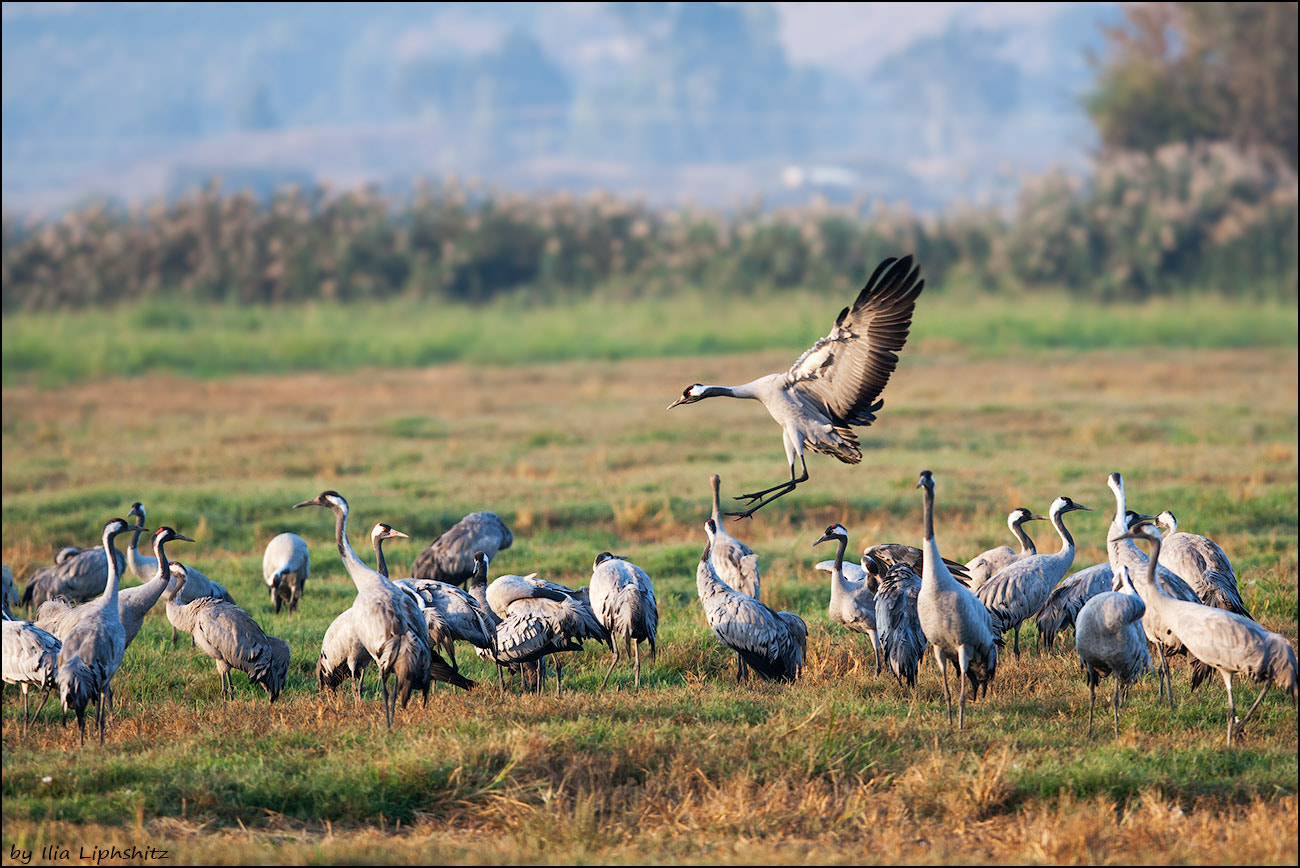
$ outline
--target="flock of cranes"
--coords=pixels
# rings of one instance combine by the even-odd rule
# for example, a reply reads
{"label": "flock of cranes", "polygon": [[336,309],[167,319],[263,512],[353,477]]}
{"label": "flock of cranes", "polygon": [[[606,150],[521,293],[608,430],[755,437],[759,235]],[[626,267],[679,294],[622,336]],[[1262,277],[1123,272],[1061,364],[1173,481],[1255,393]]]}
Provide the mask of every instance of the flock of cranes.
{"label": "flock of cranes", "polygon": [[[1297,699],[1297,662],[1290,642],[1256,624],[1244,607],[1232,568],[1221,548],[1205,538],[1181,532],[1171,511],[1153,517],[1128,510],[1123,480],[1117,472],[1107,478],[1117,504],[1106,538],[1107,561],[1071,574],[1077,547],[1064,518],[1085,507],[1066,496],[1056,497],[1045,516],[1017,507],[1006,522],[1019,547],[1001,546],[962,562],[944,556],[938,543],[935,475],[921,471],[920,547],[891,542],[866,546],[858,564],[846,560],[849,531],[832,523],[812,545],[835,542],[835,558],[816,565],[830,573],[829,621],[869,639],[876,668],[915,692],[926,647],[931,649],[943,685],[948,721],[954,718],[948,666],[956,668],[956,727],[963,730],[967,703],[988,696],[1010,631],[1014,655],[1020,657],[1020,629],[1032,618],[1049,649],[1065,627],[1075,625],[1075,646],[1090,694],[1089,734],[1100,680],[1114,675],[1113,721],[1117,735],[1122,695],[1154,665],[1147,646],[1155,647],[1160,697],[1174,704],[1169,658],[1186,654],[1193,660],[1193,690],[1213,670],[1222,675],[1229,697],[1228,743],[1253,714],[1271,684]],[[633,688],[641,686],[641,643],[655,659],[660,619],[653,581],[643,568],[606,550],[595,557],[588,586],[573,588],[529,574],[488,577],[491,559],[513,544],[513,534],[494,512],[475,512],[439,537],[416,558],[411,577],[392,580],[382,545],[406,534],[381,521],[369,533],[377,567],[371,568],[349,542],[347,499],[330,489],[293,507],[321,507],[333,513],[335,546],[357,596],[324,632],[316,668],[318,690],[333,692],[349,679],[358,700],[369,665],[377,670],[386,726],[417,692],[426,704],[437,681],[468,691],[477,685],[459,671],[454,644],[464,642],[496,667],[502,690],[507,669],[540,693],[550,665],[560,693],[564,655],[594,640],[612,653],[600,689],[605,689],[621,656],[631,657]],[[718,396],[758,399],[780,426],[790,477],[778,485],[739,496],[747,508],[723,513],[720,477],[711,474],[712,505],[695,584],[706,623],[718,641],[737,655],[736,679],[799,680],[807,655],[808,625],[796,614],[763,603],[758,554],[724,529],[724,517],[747,518],[808,480],[806,449],[857,464],[862,453],[854,428],[871,425],[907,334],[923,283],[910,257],[882,261],[852,305],[841,312],[829,334],[803,353],[788,370],[733,387],[692,384],[669,408]],[[101,743],[113,699],[112,681],[147,612],[162,598],[175,637],[182,630],[216,664],[224,699],[235,696],[230,670],[242,670],[275,701],[288,683],[290,645],[266,633],[222,585],[166,555],[166,544],[192,540],[163,525],[152,533],[152,557],[138,550],[147,514],[140,502],[104,526],[101,548],[68,552],[29,580],[21,600],[36,612],[31,622],[12,619],[5,587],[4,681],[22,686],[26,727],[29,689],[56,690],[65,714],[75,712],[84,744],[86,710],[95,705]],[[280,533],[265,548],[262,572],[274,611],[297,612],[310,571],[309,545],[295,533]],[[1237,722],[1233,683],[1241,676],[1265,685],[1244,719]],[[1040,553],[1022,525],[1049,520],[1062,541],[1059,551]],[[122,590],[120,577],[129,570],[144,583]],[[116,538],[131,533],[125,556],[117,551]]]}

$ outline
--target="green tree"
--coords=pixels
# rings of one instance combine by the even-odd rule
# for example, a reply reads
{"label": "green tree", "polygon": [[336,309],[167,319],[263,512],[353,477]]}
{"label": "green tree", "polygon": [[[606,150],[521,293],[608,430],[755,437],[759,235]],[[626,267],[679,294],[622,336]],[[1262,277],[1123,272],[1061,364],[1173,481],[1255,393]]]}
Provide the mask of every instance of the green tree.
{"label": "green tree", "polygon": [[1297,65],[1297,3],[1244,2],[1230,3],[1153,2],[1128,5],[1124,24],[1107,29],[1108,56],[1101,60],[1097,88],[1085,101],[1106,148],[1152,150],[1171,141],[1228,140],[1244,146],[1266,147],[1278,152],[1295,168],[1298,154],[1297,133],[1298,72]]}

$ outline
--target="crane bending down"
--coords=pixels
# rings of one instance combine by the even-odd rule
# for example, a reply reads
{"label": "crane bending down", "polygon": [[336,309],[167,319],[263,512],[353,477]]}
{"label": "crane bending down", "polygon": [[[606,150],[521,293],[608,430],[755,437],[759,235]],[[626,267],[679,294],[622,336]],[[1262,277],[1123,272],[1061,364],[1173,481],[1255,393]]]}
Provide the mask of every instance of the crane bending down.
{"label": "crane bending down", "polygon": [[[716,473],[710,476],[713,497],[712,514],[715,530],[710,556],[712,565],[719,578],[734,590],[761,601],[761,578],[758,562],[758,556],[749,546],[733,537],[723,528],[721,507],[720,478]],[[743,657],[737,656],[737,681],[744,680],[748,677],[748,667]]]}
{"label": "crane bending down", "polygon": [[1037,554],[1036,546],[1022,526],[1025,522],[1035,520],[1046,520],[1045,516],[1035,514],[1026,508],[1020,506],[1008,515],[1007,525],[1020,544],[1019,552],[1006,545],[985,551],[968,561],[965,566],[971,580],[970,587],[974,590],[1002,569],[1017,561]]}
{"label": "crane bending down", "polygon": [[78,721],[82,745],[84,745],[86,707],[92,700],[96,702],[100,741],[102,746],[105,725],[104,706],[106,697],[111,695],[111,680],[120,666],[125,648],[125,634],[119,612],[119,555],[114,545],[114,539],[123,532],[138,529],[120,518],[113,518],[105,525],[103,533],[103,550],[106,554],[107,580],[101,597],[86,604],[86,613],[64,638],[56,678],[64,711],[74,710]]}
{"label": "crane bending down", "polygon": [[804,448],[830,455],[847,464],[859,464],[862,452],[853,427],[870,426],[884,402],[878,399],[897,364],[899,352],[907,338],[915,302],[924,285],[910,255],[901,259],[887,258],[877,268],[852,305],[842,310],[829,334],[807,349],[786,372],[773,373],[735,387],[692,384],[667,409],[717,396],[759,400],[781,427],[790,480],[737,498],[745,500],[747,509],[728,515],[745,518],[808,480]]}
{"label": "crane bending down", "polygon": [[920,663],[928,642],[920,626],[917,603],[922,581],[920,574],[904,560],[888,566],[873,557],[868,563],[870,572],[879,577],[875,598],[875,614],[880,644],[880,652],[901,687],[905,680],[909,688],[915,688]]}
{"label": "crane bending down", "polygon": [[168,568],[176,582],[168,592],[167,615],[173,626],[192,635],[198,648],[214,660],[221,680],[222,699],[234,699],[233,682],[229,673],[232,668],[248,673],[250,683],[259,684],[267,691],[271,702],[275,701],[285,686],[290,659],[290,647],[282,638],[266,634],[250,615],[233,603],[214,597],[203,597],[186,604],[179,604],[177,600],[186,581],[186,568],[181,562],[171,561]]}
{"label": "crane bending down", "polygon": [[1114,674],[1116,682],[1112,701],[1115,735],[1118,736],[1120,695],[1131,683],[1151,669],[1152,664],[1141,622],[1146,607],[1133,584],[1127,567],[1122,567],[1112,591],[1100,593],[1087,601],[1078,614],[1076,632],[1076,649],[1085,672],[1090,694],[1089,725],[1088,735],[1092,734],[1097,685],[1107,674]]}
{"label": "crane bending down", "polygon": [[697,568],[697,591],[709,625],[718,639],[725,645],[740,654],[750,667],[766,680],[794,681],[801,671],[806,647],[807,627],[795,613],[776,611],[747,595],[741,594],[720,580],[712,565],[710,551],[716,527],[710,518],[704,525],[709,539]]}
{"label": "crane bending down", "polygon": [[627,654],[634,658],[634,687],[639,690],[640,674],[640,658],[639,649],[641,641],[649,641],[651,657],[655,658],[658,621],[658,612],[652,581],[642,568],[611,552],[602,552],[596,556],[589,586],[592,609],[610,636],[614,657],[601,684],[602,691],[619,659],[619,644],[621,640]]}
{"label": "crane bending down", "polygon": [[265,549],[262,565],[264,580],[268,587],[275,612],[279,613],[283,605],[287,605],[290,616],[296,611],[310,573],[310,556],[307,544],[299,535],[289,532],[283,532],[272,538]]}
{"label": "crane bending down", "polygon": [[[1284,636],[1267,630],[1250,618],[1198,602],[1175,599],[1165,591],[1165,580],[1157,575],[1161,541],[1160,531],[1146,522],[1142,522],[1120,538],[1148,540],[1152,547],[1145,579],[1152,592],[1147,602],[1147,612],[1159,611],[1162,622],[1173,632],[1191,655],[1220,673],[1228,693],[1230,708],[1228,723],[1227,744],[1231,744],[1235,735],[1253,716],[1271,685],[1275,684],[1296,703],[1300,700],[1300,686],[1297,681],[1297,657],[1293,646]],[[1237,723],[1233,683],[1236,675],[1242,675],[1264,685],[1245,717]]]}
{"label": "crane bending down", "polygon": [[1185,581],[1197,594],[1202,603],[1251,618],[1242,600],[1233,568],[1230,561],[1220,546],[1206,537],[1179,531],[1177,517],[1166,509],[1157,516],[1156,521],[1163,534],[1163,543],[1160,550],[1160,565],[1168,568]]}
{"label": "crane bending down", "polygon": [[25,734],[30,719],[29,710],[29,689],[35,687],[44,691],[36,716],[43,709],[55,681],[61,644],[59,639],[47,631],[28,621],[15,619],[5,610],[3,620],[3,683],[8,684],[19,684],[23,697],[24,713],[23,730]]}
{"label": "crane bending down", "polygon": [[877,629],[875,596],[877,588],[876,576],[864,576],[856,581],[846,575],[844,559],[848,538],[848,531],[839,523],[827,527],[822,537],[815,542],[814,546],[827,541],[837,541],[837,549],[831,572],[831,590],[828,612],[830,621],[841,625],[853,632],[866,634],[873,648],[875,660],[875,675],[879,675],[882,667],[881,650]]}
{"label": "crane bending down", "polygon": [[987,609],[970,590],[955,580],[942,560],[934,533],[933,511],[935,482],[930,470],[921,472],[917,487],[923,488],[924,556],[921,588],[918,595],[918,617],[922,630],[934,649],[935,659],[943,678],[949,719],[951,725],[951,699],[947,676],[947,663],[952,660],[957,666],[960,698],[958,722],[959,731],[964,727],[965,681],[969,678],[973,697],[993,679],[998,661],[998,647],[1002,643]]}

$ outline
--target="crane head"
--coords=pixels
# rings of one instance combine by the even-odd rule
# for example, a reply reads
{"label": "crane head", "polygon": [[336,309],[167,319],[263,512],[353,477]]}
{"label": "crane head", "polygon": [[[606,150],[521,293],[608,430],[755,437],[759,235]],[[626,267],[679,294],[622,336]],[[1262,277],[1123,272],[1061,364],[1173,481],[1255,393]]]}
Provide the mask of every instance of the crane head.
{"label": "crane head", "polygon": [[827,527],[823,535],[814,543],[814,547],[819,544],[825,542],[842,540],[847,541],[848,537],[848,532],[842,525],[837,523]]}
{"label": "crane head", "polygon": [[1048,520],[1047,517],[1037,514],[1032,513],[1029,509],[1022,507],[1018,507],[1009,514],[1008,521],[1008,525],[1013,528],[1025,522],[1035,520]]}
{"label": "crane head", "polygon": [[383,522],[378,522],[373,528],[371,534],[372,541],[393,538],[409,538],[409,535],[395,529]]}
{"label": "crane head", "polygon": [[141,502],[135,501],[131,506],[127,514],[128,517],[137,516],[141,524],[145,523],[146,517],[144,508]]}
{"label": "crane head", "polygon": [[704,393],[705,387],[699,383],[695,383],[685,389],[680,397],[666,408],[671,409],[679,405],[693,403],[698,401],[705,397]]}
{"label": "crane head", "polygon": [[347,502],[337,491],[331,490],[326,490],[314,498],[300,502],[294,505],[294,508],[299,508],[311,505],[316,505],[334,509],[341,509],[345,514],[349,508]]}
{"label": "crane head", "polygon": [[919,488],[926,488],[932,492],[935,485],[933,475],[930,470],[923,470],[920,474],[916,487]]}
{"label": "crane head", "polygon": [[622,559],[608,551],[603,551],[595,557],[593,565],[593,571],[606,561],[617,559]]}
{"label": "crane head", "polygon": [[1068,512],[1077,510],[1092,511],[1092,509],[1083,505],[1075,503],[1069,496],[1060,496],[1053,502],[1051,510],[1048,510],[1053,514],[1062,515]]}

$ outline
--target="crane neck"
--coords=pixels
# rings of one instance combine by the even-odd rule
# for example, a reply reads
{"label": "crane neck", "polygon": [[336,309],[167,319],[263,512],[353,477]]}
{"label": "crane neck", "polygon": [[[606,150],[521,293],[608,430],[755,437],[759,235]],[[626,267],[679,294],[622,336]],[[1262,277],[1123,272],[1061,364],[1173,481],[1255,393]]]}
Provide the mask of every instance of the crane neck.
{"label": "crane neck", "polygon": [[377,562],[376,571],[381,575],[387,578],[389,574],[383,550],[383,537],[377,537],[372,541],[377,558]]}
{"label": "crane neck", "polygon": [[1035,544],[1023,528],[1024,519],[1011,522],[1010,529],[1020,542],[1020,555],[1032,555],[1037,553]]}
{"label": "crane neck", "polygon": [[718,528],[722,528],[722,521],[720,505],[720,478],[716,475],[711,476],[712,498],[712,511],[711,516],[715,524]]}
{"label": "crane neck", "polygon": [[103,545],[107,559],[108,577],[104,591],[100,598],[104,603],[106,607],[111,607],[116,614],[119,595],[120,572],[118,565],[118,553],[114,544],[117,532],[105,531],[103,538]]}
{"label": "crane neck", "polygon": [[364,584],[368,585],[367,578],[373,575],[378,578],[381,585],[387,578],[372,570],[361,560],[352,547],[347,536],[347,526],[348,510],[342,506],[331,504],[331,508],[336,514],[336,542],[339,553],[350,576],[360,591]]}
{"label": "crane neck", "polygon": [[[140,564],[142,560],[142,556],[138,546],[139,540],[143,532],[143,528],[132,531],[130,542],[125,554],[126,559],[128,566],[137,576],[141,575],[140,568]],[[145,518],[142,516],[139,520],[140,525],[145,525]]]}
{"label": "crane neck", "polygon": [[847,537],[837,537],[837,548],[832,575],[832,597],[836,597],[840,593],[845,593],[849,591],[848,583],[844,575],[843,568],[844,557],[847,547]]}
{"label": "crane neck", "polygon": [[758,396],[751,384],[747,383],[735,387],[716,385],[705,386],[700,392],[700,399],[722,396],[736,398],[756,399]]}
{"label": "crane neck", "polygon": [[[164,584],[170,581],[170,570],[168,558],[165,554],[165,540],[160,536],[155,538],[153,545],[154,554],[158,562],[158,567],[155,575],[154,580]],[[140,532],[134,532],[137,538]],[[135,545],[135,538],[131,543]]]}
{"label": "crane neck", "polygon": [[1060,511],[1053,511],[1050,516],[1052,523],[1062,540],[1062,547],[1059,554],[1073,553],[1075,549],[1075,542],[1072,536],[1064,524],[1063,517],[1064,513]]}

